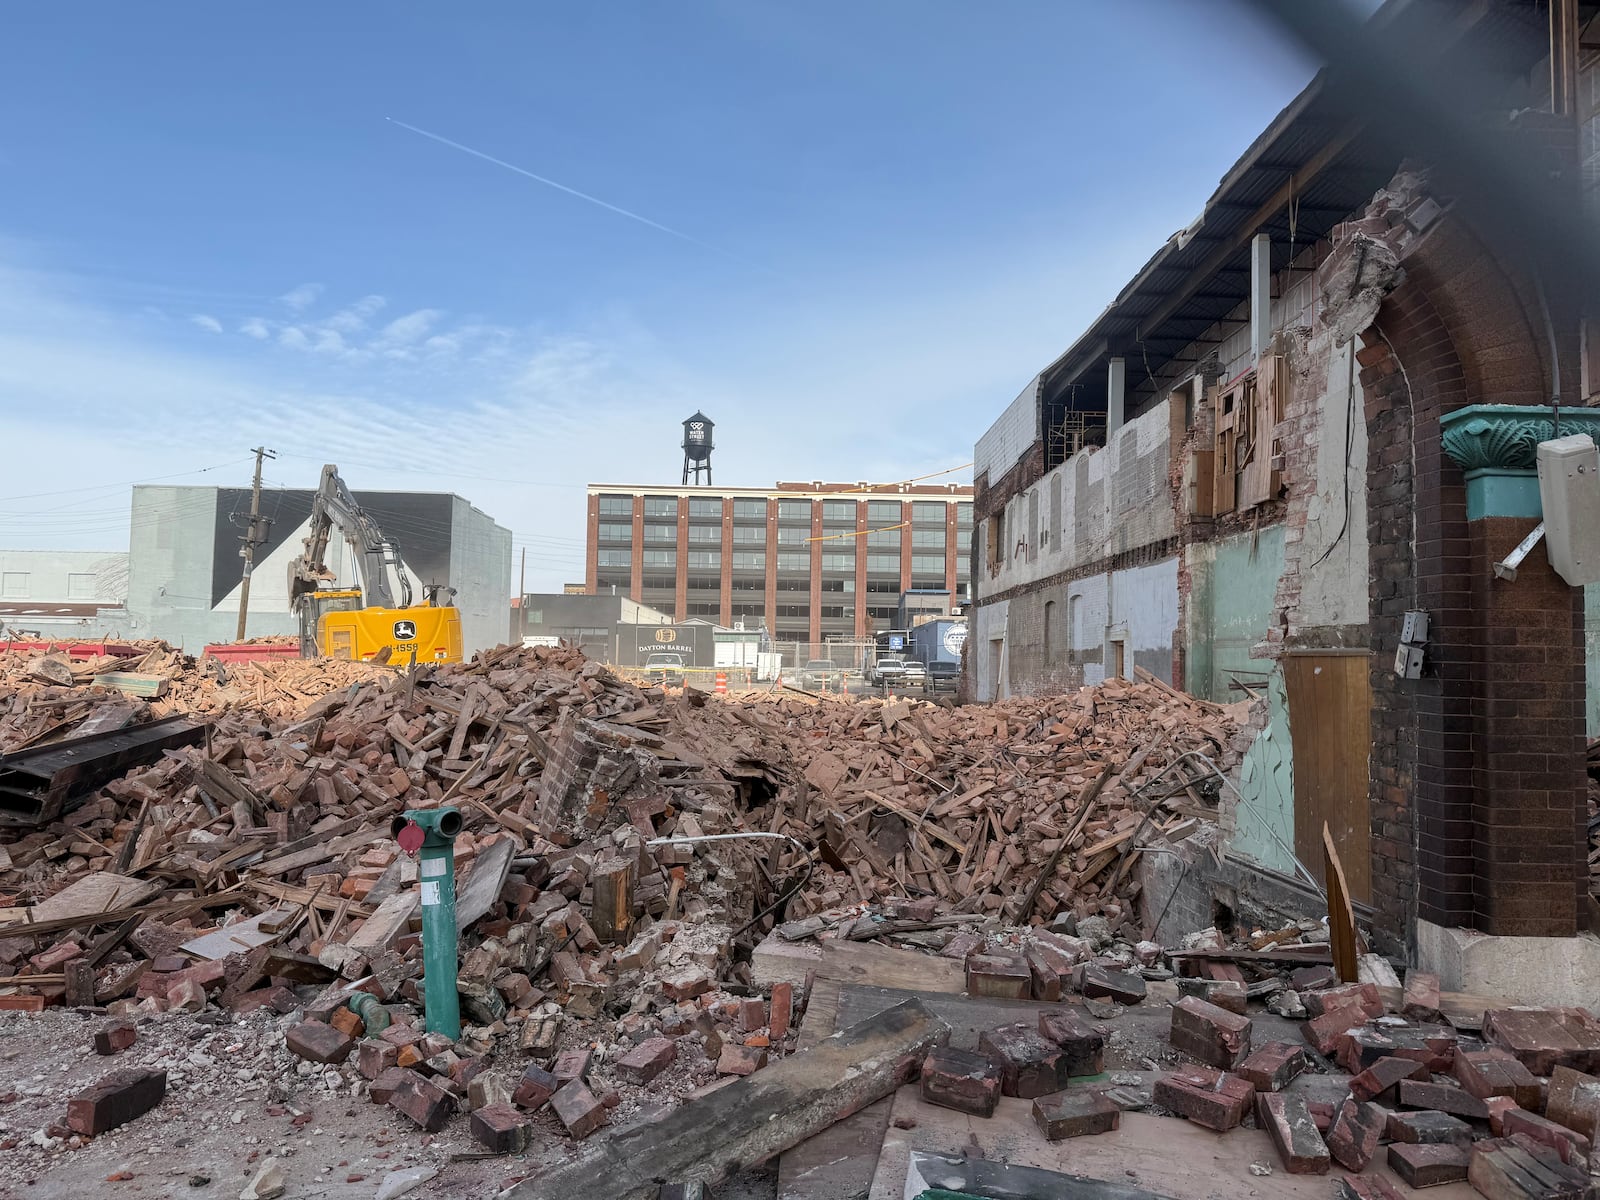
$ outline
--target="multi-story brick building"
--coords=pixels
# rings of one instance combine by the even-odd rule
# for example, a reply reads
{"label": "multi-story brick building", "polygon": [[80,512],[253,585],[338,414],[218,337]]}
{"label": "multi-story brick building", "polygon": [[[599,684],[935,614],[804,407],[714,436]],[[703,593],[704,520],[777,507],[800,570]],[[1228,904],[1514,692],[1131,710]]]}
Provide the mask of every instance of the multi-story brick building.
{"label": "multi-story brick building", "polygon": [[765,626],[779,642],[802,645],[863,638],[893,626],[901,593],[916,589],[947,590],[957,604],[964,603],[968,589],[972,489],[966,485],[778,483],[772,489],[650,486],[595,484],[588,488],[587,587],[592,592],[612,589],[683,620],[700,617],[726,625]]}

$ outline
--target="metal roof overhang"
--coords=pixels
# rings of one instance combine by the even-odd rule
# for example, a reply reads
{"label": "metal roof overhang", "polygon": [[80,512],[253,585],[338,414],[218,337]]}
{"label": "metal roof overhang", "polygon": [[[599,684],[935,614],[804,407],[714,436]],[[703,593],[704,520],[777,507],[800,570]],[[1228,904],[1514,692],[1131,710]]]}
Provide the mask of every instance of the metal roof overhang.
{"label": "metal roof overhang", "polygon": [[[1105,411],[1107,359],[1120,356],[1128,361],[1130,394],[1181,351],[1249,298],[1250,242],[1259,232],[1270,235],[1272,269],[1278,271],[1364,205],[1393,175],[1403,155],[1349,110],[1323,70],[1279,115],[1223,178],[1196,221],[1164,244],[1075,343],[1041,373],[1040,402],[1046,409]],[[1473,43],[1495,42],[1498,59],[1528,68],[1538,61],[1543,13],[1532,0],[1480,0],[1458,8],[1453,30]],[[1373,19],[1374,25],[1428,19],[1440,10],[1406,0],[1392,0]]]}

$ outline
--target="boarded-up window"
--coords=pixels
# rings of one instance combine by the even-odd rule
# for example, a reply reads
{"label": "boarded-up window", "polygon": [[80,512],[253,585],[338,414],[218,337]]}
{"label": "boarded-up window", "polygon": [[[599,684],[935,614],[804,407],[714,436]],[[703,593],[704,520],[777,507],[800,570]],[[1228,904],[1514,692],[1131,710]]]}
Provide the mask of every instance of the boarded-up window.
{"label": "boarded-up window", "polygon": [[1037,490],[1029,492],[1028,503],[1028,517],[1029,523],[1028,530],[1027,561],[1031,563],[1037,560],[1039,541],[1039,499]]}
{"label": "boarded-up window", "polygon": [[4,572],[0,577],[0,596],[7,598],[26,599],[29,595],[29,572]]}
{"label": "boarded-up window", "polygon": [[1050,509],[1049,528],[1053,533],[1055,550],[1059,552],[1066,540],[1063,535],[1062,476],[1058,472],[1052,476],[1050,484]]}
{"label": "boarded-up window", "polygon": [[67,577],[67,599],[72,600],[94,600],[96,589],[96,575],[92,573],[69,573]]}

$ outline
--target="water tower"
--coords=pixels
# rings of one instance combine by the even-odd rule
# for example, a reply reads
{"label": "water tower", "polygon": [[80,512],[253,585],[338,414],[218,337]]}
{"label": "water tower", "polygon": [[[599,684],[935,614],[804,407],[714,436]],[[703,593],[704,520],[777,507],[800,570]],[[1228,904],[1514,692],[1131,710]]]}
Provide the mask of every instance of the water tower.
{"label": "water tower", "polygon": [[705,473],[705,483],[709,486],[712,482],[710,458],[713,448],[713,435],[714,423],[701,412],[697,412],[683,422],[684,433],[682,445],[684,459],[682,484],[689,485],[692,472],[694,484],[699,485],[701,472]]}

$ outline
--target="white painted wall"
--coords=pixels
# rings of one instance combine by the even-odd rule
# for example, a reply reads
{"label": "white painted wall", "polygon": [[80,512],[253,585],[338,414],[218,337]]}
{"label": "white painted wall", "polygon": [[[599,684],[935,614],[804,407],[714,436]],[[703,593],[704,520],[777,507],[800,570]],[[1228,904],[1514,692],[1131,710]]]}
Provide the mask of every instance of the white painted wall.
{"label": "white painted wall", "polygon": [[0,602],[41,602],[116,605],[126,602],[128,588],[128,553],[110,551],[0,550]]}
{"label": "white painted wall", "polygon": [[1367,439],[1364,399],[1357,366],[1353,380],[1350,369],[1357,346],[1353,343],[1332,351],[1324,377],[1309,381],[1320,397],[1321,413],[1320,430],[1310,435],[1316,439],[1316,494],[1310,498],[1303,538],[1293,529],[1287,531],[1286,557],[1292,569],[1297,559],[1301,590],[1294,624],[1299,627],[1361,625],[1368,620]]}
{"label": "white painted wall", "polygon": [[994,685],[996,665],[1004,667],[1004,645],[1008,603],[1001,601],[968,611],[969,631],[967,655],[973,696],[977,701],[988,702],[1005,698],[1009,693],[1004,671],[1000,674],[998,690]]}
{"label": "white painted wall", "polygon": [[981,437],[976,444],[973,469],[975,478],[987,474],[990,483],[994,484],[1013,466],[1024,457],[1040,436],[1037,398],[1039,377],[1035,376],[1017,397]]}

